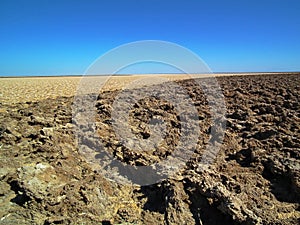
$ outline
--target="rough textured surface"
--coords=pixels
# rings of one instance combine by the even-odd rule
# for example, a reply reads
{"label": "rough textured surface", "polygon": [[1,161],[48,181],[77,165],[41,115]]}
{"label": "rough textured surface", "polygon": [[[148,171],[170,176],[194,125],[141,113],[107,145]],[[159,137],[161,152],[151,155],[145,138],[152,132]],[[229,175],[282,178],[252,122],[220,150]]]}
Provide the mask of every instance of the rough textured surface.
{"label": "rough textured surface", "polygon": [[[226,121],[227,126],[223,143],[215,162],[204,170],[199,168],[203,148],[210,137],[208,130],[212,126],[206,102],[202,92],[193,81],[187,80],[179,82],[188,92],[198,110],[202,133],[193,156],[177,175],[159,183],[148,186],[121,185],[106,179],[94,169],[78,151],[76,144],[72,120],[72,97],[60,97],[52,99],[14,103],[4,102],[0,103],[0,158],[1,162],[0,175],[0,224],[201,224],[206,225],[231,224],[299,224],[300,218],[300,75],[278,75],[223,77],[217,78],[225,96],[227,111]],[[133,133],[140,138],[148,138],[147,121],[153,115],[164,117],[169,132],[164,143],[153,152],[135,152],[123,146],[118,140],[112,129],[110,121],[111,104],[118,91],[107,91],[100,94],[96,105],[97,115],[97,134],[107,146],[108,152],[123,162],[134,165],[147,165],[165,158],[171,153],[180,135],[180,122],[172,105],[160,100],[148,98],[138,103],[131,113],[130,120]]]}

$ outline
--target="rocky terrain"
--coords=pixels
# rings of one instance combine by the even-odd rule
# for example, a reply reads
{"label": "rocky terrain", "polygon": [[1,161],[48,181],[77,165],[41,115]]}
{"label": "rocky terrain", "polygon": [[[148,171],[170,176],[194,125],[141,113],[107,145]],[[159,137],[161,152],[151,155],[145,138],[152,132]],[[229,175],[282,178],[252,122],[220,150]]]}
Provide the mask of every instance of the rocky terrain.
{"label": "rocky terrain", "polygon": [[[90,162],[78,147],[77,136],[78,121],[74,117],[72,107],[74,100],[73,96],[50,98],[32,101],[12,102],[4,101],[0,103],[0,224],[164,224],[168,225],[175,224],[217,225],[222,224],[300,224],[300,74],[264,75],[221,77],[217,78],[225,98],[226,116],[219,118],[226,126],[223,140],[210,134],[217,121],[212,121],[208,103],[203,92],[194,80],[182,80],[177,82],[188,94],[197,111],[200,134],[192,154],[178,172],[157,183],[144,186],[128,183],[118,183]],[[182,124],[185,118],[179,116],[175,106],[166,100],[152,97],[144,98],[134,104],[129,113],[128,123],[132,133],[136,138],[144,140],[151,139],[149,120],[154,124],[162,120],[166,123],[164,140],[151,151],[135,151],[120,141],[111,118],[114,110],[114,100],[120,90],[106,90],[99,94],[95,107],[96,126],[93,130],[98,139],[89,138],[90,127],[80,129],[80,135],[87,138],[81,144],[85,144],[87,149],[92,147],[99,148],[94,154],[93,159],[105,159],[104,154],[110,155],[119,162],[133,166],[148,166],[170,158],[182,139],[185,129]],[[215,137],[214,143],[219,143],[220,148],[213,162],[204,168],[199,167],[206,145]],[[153,91],[165,88],[165,84],[158,84],[152,87]],[[105,148],[100,150],[99,139]],[[187,139],[185,143],[195,141]],[[112,172],[118,174],[121,170]]]}

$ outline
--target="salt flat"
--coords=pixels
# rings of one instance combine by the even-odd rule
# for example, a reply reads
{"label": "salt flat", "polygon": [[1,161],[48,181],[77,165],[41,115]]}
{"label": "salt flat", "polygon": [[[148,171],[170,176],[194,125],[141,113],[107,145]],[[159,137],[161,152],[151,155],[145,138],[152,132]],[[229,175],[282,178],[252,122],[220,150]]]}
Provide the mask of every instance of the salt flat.
{"label": "salt flat", "polygon": [[[175,75],[142,75],[113,77],[105,83],[107,77],[98,78],[88,77],[83,80],[79,77],[0,78],[0,206],[0,224],[202,224],[216,225],[223,224],[297,224],[300,218],[300,165],[300,78],[299,74],[282,74],[237,74],[217,74],[217,80],[223,92],[226,109],[226,116],[221,117],[213,123],[206,97],[200,87],[189,76]],[[128,120],[122,121],[118,124],[128,123],[127,132],[132,132],[137,140],[148,140],[152,134],[149,120],[162,118],[167,130],[161,142],[148,151],[128,147],[121,141],[111,121],[114,108],[115,97],[122,93],[118,89],[140,78],[144,79],[157,77],[159,82],[151,87],[152,92],[159,90],[171,96],[173,89],[168,89],[166,84],[159,84],[161,77],[168,77],[172,80],[181,80],[176,83],[185,88],[191,99],[199,116],[181,118],[173,103],[152,96],[140,100],[140,92],[127,91],[139,100],[132,107]],[[187,163],[175,174],[161,182],[147,186],[120,184],[105,175],[121,176],[125,171],[115,169],[112,163],[102,169],[95,169],[98,164],[109,163],[106,159],[108,155],[128,165],[140,166],[151,165],[172,157],[178,145],[184,143],[181,153],[185,156],[189,148],[193,153]],[[96,128],[92,129],[84,124],[79,124],[76,115],[82,115],[83,107],[76,108],[73,114],[74,96],[79,86],[88,92],[101,83],[105,84],[94,105]],[[219,146],[218,153],[207,169],[201,170],[201,163],[208,141],[213,139],[214,148]],[[80,145],[85,149],[92,149],[94,163],[79,149],[76,131],[84,141]],[[223,122],[227,124],[224,139],[220,140],[218,128],[213,134],[212,128]],[[199,124],[199,135],[195,138],[183,131],[195,131],[191,125],[196,119]],[[148,174],[131,178],[145,178]],[[190,146],[196,139],[197,145]],[[198,75],[198,77],[206,77],[209,75]],[[79,132],[75,127],[82,127]]]}
{"label": "salt flat", "polygon": [[[102,83],[101,88],[109,90],[119,89],[129,84],[134,80],[145,78],[152,78],[154,79],[158,77],[162,78],[166,78],[170,80],[179,80],[215,76],[215,77],[226,76],[238,76],[253,75],[264,74],[262,73],[242,73],[236,74],[230,73],[226,74],[194,74],[190,75],[182,74],[151,74],[123,76],[114,75],[109,77],[107,76],[67,76],[39,77],[10,77],[0,78],[0,102],[4,103],[14,103],[23,102],[38,101],[49,98],[55,98],[61,96],[69,97],[74,96],[82,79],[87,82],[88,81],[92,86],[96,83]],[[266,74],[272,74],[271,72]]]}

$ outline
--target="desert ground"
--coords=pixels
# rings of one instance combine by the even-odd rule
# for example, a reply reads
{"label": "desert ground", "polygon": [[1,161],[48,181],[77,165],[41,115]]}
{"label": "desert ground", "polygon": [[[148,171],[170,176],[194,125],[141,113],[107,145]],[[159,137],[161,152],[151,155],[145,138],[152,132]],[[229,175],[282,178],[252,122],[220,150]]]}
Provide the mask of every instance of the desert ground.
{"label": "desert ground", "polygon": [[[81,127],[77,116],[84,110],[73,107],[82,77],[56,77],[0,78],[0,158],[1,162],[0,175],[0,224],[170,224],[218,225],[223,224],[300,224],[300,73],[271,73],[269,74],[220,74],[215,76],[223,95],[227,113],[213,122],[210,105],[205,94],[205,90],[209,91],[210,86],[199,87],[199,83],[209,84],[209,76],[192,77],[181,75],[160,75],[170,80],[153,84],[147,89],[154,93],[158,90],[166,93],[174,91],[166,88],[171,82],[181,87],[192,101],[197,113],[197,118],[181,118],[172,103],[163,99],[152,97],[140,98],[131,108],[128,119],[130,131],[138,139],[151,139],[149,119],[161,118],[166,125],[163,140],[151,151],[137,151],[128,147],[121,141],[113,125],[114,101],[125,86],[140,78],[146,78],[150,76],[117,76],[110,79],[103,77],[103,86],[97,93],[94,106],[96,128]],[[181,152],[190,148],[192,154],[178,171],[160,182],[142,186],[133,183],[119,183],[112,176],[122,176],[122,171],[110,170],[110,175],[101,171],[113,165],[97,167],[97,163],[106,164],[104,153],[124,164],[134,167],[150,166],[154,164],[173,157],[173,153],[182,140],[196,143],[194,147],[187,146]],[[219,149],[212,162],[202,167],[201,164],[206,147],[210,143]],[[188,126],[194,119],[199,126],[199,134],[196,140],[189,140],[189,135],[185,136],[184,130],[190,131],[192,127],[183,127],[184,120]],[[87,149],[94,150],[93,161],[80,151],[78,142]],[[225,124],[223,136],[218,137],[211,131],[218,128],[218,124]],[[127,90],[133,97],[142,87],[134,86]],[[95,85],[94,77],[84,79]],[[83,142],[77,139],[78,135],[84,138]],[[105,147],[100,148],[99,142]]]}

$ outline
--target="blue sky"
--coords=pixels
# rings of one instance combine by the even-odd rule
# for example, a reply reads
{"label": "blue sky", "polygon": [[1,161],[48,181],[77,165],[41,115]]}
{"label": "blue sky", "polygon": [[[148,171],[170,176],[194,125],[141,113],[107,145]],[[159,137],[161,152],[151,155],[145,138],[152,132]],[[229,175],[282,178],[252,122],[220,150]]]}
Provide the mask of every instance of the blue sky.
{"label": "blue sky", "polygon": [[300,71],[300,0],[254,0],[250,1],[232,0],[211,0],[207,1],[195,0],[176,1],[162,0],[112,0],[108,1],[84,0],[36,0],[1,0],[0,5],[0,76],[11,75],[60,75],[83,74],[89,65],[97,58],[113,48],[129,42],[143,40],[162,40],[176,43],[185,47],[199,55],[214,72],[271,71]]}

